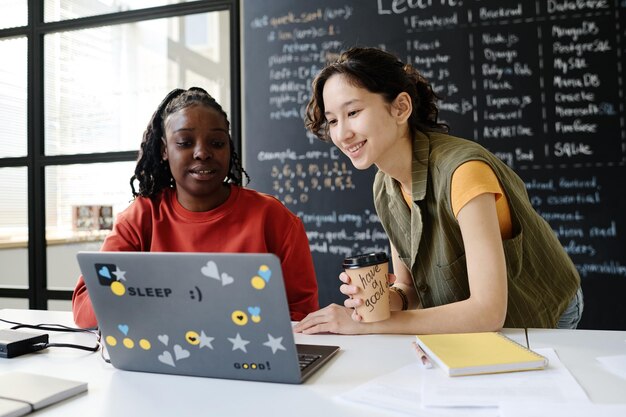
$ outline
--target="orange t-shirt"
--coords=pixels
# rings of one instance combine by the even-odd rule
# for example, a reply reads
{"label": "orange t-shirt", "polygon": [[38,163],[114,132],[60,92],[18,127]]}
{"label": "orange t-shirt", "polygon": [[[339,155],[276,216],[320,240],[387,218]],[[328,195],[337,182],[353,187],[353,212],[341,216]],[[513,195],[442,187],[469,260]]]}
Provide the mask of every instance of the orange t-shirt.
{"label": "orange t-shirt", "polygon": [[[453,174],[451,186],[451,201],[453,213],[456,217],[461,209],[471,200],[481,194],[486,193],[491,193],[495,195],[496,199],[496,208],[501,235],[503,239],[508,239],[512,237],[512,224],[509,205],[506,197],[495,174],[489,165],[481,161],[467,161],[458,167]],[[412,206],[411,196],[402,189],[402,193],[407,205]]]}

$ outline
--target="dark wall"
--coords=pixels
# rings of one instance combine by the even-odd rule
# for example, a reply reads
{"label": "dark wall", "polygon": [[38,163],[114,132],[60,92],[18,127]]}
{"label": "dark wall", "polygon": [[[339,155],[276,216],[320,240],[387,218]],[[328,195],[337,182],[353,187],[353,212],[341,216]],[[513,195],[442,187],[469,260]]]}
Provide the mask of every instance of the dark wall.
{"label": "dark wall", "polygon": [[275,195],[302,218],[308,232],[320,286],[320,304],[344,301],[338,290],[340,265],[344,255],[381,250],[389,252],[388,242],[372,207],[371,184],[375,169],[357,172],[339,150],[308,135],[303,126],[303,112],[310,93],[311,80],[328,59],[352,45],[379,46],[397,54],[401,59],[416,66],[431,82],[442,99],[440,117],[452,127],[450,133],[480,142],[516,170],[525,181],[535,209],[547,219],[581,272],[586,303],[581,328],[626,329],[626,221],[625,174],[626,137],[624,83],[626,47],[626,1],[592,0],[581,2],[566,0],[515,1],[407,0],[348,0],[342,1],[244,0],[244,27],[245,165],[253,180],[250,187]]}

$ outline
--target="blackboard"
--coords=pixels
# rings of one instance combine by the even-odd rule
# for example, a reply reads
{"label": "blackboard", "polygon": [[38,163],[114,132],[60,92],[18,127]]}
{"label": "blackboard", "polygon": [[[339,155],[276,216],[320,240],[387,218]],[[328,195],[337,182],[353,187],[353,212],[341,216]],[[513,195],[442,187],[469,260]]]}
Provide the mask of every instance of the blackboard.
{"label": "blackboard", "polygon": [[325,0],[298,2],[291,0],[245,0],[243,10],[244,162],[252,178],[251,187],[275,195],[305,222],[320,284],[320,303],[343,302],[337,277],[344,255],[381,250],[389,252],[387,239],[372,206],[371,185],[375,168],[358,172],[337,149],[312,137],[303,127],[303,114],[313,78],[322,66],[344,49],[354,45],[383,47],[418,68],[432,83],[441,100],[441,119],[451,125],[451,133],[483,144],[519,173],[526,183],[534,207],[549,222],[581,274],[585,296],[585,311],[580,328],[626,329],[626,194],[626,129],[624,103],[626,51],[626,0],[480,0]]}

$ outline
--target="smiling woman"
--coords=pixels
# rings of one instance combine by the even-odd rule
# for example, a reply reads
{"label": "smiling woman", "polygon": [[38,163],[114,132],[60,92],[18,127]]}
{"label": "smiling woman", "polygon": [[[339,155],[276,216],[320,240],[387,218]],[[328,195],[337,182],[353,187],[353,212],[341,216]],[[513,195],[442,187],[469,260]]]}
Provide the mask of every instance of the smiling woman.
{"label": "smiling woman", "polygon": [[348,297],[343,306],[331,305],[309,315],[294,327],[296,332],[375,333],[403,333],[414,334],[492,331],[507,327],[552,327],[575,328],[581,316],[583,305],[578,272],[549,225],[535,211],[528,198],[525,185],[513,170],[479,144],[449,135],[448,126],[438,120],[437,96],[429,82],[411,65],[381,49],[354,47],[342,53],[336,61],[327,65],[314,79],[305,118],[306,128],[322,140],[330,141],[348,157],[357,169],[366,169],[375,164],[378,170],[373,185],[375,209],[389,238],[394,274],[391,278],[391,318],[377,322],[364,322],[356,308],[372,302],[345,272],[340,274],[340,291]]}
{"label": "smiling woman", "polygon": [[[302,222],[275,198],[242,187],[243,176],[249,179],[240,162],[230,135],[228,117],[218,102],[202,88],[193,87],[187,90],[175,89],[168,94],[155,111],[143,136],[139,158],[131,183],[132,192],[136,198],[128,208],[118,215],[112,231],[105,240],[101,250],[110,251],[273,253],[280,258],[292,320],[298,320],[318,308],[317,285],[307,238]],[[97,324],[87,290],[81,276],[73,294],[73,310],[76,323],[81,326],[90,327]]]}

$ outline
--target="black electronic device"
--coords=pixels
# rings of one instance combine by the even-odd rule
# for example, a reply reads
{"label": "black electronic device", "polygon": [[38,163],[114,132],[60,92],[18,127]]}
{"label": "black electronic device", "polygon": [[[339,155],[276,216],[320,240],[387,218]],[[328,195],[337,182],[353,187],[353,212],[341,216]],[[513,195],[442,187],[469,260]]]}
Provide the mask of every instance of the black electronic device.
{"label": "black electronic device", "polygon": [[47,347],[49,339],[48,333],[37,333],[18,331],[19,330],[2,329],[0,332],[0,358],[10,358],[33,352],[44,349]]}

